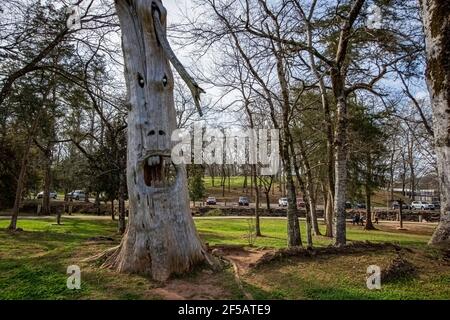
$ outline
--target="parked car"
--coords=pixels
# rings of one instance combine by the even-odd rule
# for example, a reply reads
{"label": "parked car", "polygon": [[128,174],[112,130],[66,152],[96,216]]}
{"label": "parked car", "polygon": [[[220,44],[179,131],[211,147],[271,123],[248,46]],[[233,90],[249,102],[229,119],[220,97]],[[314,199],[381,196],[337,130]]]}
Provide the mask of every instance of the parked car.
{"label": "parked car", "polygon": [[217,201],[216,203],[216,198],[214,197],[208,197],[206,201],[206,204],[209,205],[216,205]]}
{"label": "parked car", "polygon": [[86,196],[85,192],[82,190],[76,190],[69,193],[68,192],[68,197],[69,199],[78,200],[84,201],[86,197]]}
{"label": "parked car", "polygon": [[282,207],[287,207],[288,205],[288,199],[284,197],[285,198],[280,198],[278,201],[279,206]]}
{"label": "parked car", "polygon": [[[399,202],[397,201],[393,201],[392,204],[392,209],[395,210],[399,209]],[[410,209],[410,206],[406,203],[403,202],[402,204],[402,208],[405,209]]]}
{"label": "parked car", "polygon": [[434,209],[434,205],[425,201],[413,201],[411,204],[411,209],[426,210],[432,210]]}
{"label": "parked car", "polygon": [[297,207],[300,208],[305,208],[305,203],[303,199],[304,198],[297,198],[296,201],[297,203]]}
{"label": "parked car", "polygon": [[249,206],[249,201],[247,197],[241,196],[240,198],[239,196],[238,205],[241,206]]}
{"label": "parked car", "polygon": [[440,202],[438,201],[434,201],[436,202],[432,202],[432,203],[434,207],[434,209],[440,209],[441,207]]}
{"label": "parked car", "polygon": [[[57,192],[55,191],[51,191],[49,194],[50,198],[55,199],[57,199]],[[44,194],[44,191],[42,191],[37,194],[37,199],[39,199],[43,198]]]}

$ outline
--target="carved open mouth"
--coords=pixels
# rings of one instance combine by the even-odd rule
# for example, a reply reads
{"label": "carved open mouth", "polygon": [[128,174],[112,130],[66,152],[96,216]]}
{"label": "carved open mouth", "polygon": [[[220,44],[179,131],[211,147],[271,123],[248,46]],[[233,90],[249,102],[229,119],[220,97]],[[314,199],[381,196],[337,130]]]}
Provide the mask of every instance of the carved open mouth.
{"label": "carved open mouth", "polygon": [[144,180],[146,185],[150,187],[157,188],[165,188],[169,187],[173,185],[176,179],[176,173],[177,173],[175,165],[171,162],[171,157],[167,155],[151,155],[146,158],[144,162]]}

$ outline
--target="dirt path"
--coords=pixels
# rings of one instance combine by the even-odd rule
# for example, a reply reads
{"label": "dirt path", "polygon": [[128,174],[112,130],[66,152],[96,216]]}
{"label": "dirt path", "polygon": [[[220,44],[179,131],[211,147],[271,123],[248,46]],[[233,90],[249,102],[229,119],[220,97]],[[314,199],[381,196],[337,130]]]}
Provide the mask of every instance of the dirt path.
{"label": "dirt path", "polygon": [[193,280],[173,279],[169,281],[161,287],[150,290],[149,294],[158,296],[165,300],[211,300],[232,298],[230,294],[221,284],[218,278],[211,274],[203,273]]}
{"label": "dirt path", "polygon": [[[162,286],[158,288],[152,289],[149,293],[160,297],[167,300],[184,300],[191,299],[195,300],[224,299],[231,298],[230,294],[224,287],[220,278],[211,271],[207,270],[203,270],[195,279],[171,279]],[[251,300],[253,299],[252,295],[245,290],[241,280],[241,276],[248,272],[252,265],[262,257],[266,253],[273,250],[247,249],[240,247],[233,247],[222,246],[212,248],[216,254],[229,261],[233,266],[236,282],[246,299]]]}

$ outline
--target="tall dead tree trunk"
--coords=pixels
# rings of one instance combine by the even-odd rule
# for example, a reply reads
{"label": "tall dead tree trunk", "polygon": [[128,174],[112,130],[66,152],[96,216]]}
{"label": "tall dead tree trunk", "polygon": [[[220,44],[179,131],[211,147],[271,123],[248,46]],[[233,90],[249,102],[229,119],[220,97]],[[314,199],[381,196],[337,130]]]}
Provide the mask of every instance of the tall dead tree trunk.
{"label": "tall dead tree trunk", "polygon": [[116,8],[122,31],[122,41],[125,63],[125,74],[129,99],[127,176],[129,203],[129,215],[128,226],[119,248],[109,256],[104,265],[122,272],[149,274],[156,280],[165,281],[171,274],[185,272],[191,269],[194,265],[206,260],[211,261],[198,235],[190,211],[187,187],[186,168],[182,165],[173,165],[171,159],[171,135],[176,126],[176,118],[173,93],[173,77],[168,58],[190,87],[197,104],[201,90],[189,76],[176,58],[169,45],[165,36],[167,13],[160,0],[116,0]]}
{"label": "tall dead tree trunk", "polygon": [[450,2],[447,0],[421,0],[421,5],[426,41],[427,68],[426,72],[428,89],[430,94],[431,102],[433,113],[433,129],[441,195],[441,211],[440,222],[429,243],[434,244],[446,242],[450,241],[450,82]]}

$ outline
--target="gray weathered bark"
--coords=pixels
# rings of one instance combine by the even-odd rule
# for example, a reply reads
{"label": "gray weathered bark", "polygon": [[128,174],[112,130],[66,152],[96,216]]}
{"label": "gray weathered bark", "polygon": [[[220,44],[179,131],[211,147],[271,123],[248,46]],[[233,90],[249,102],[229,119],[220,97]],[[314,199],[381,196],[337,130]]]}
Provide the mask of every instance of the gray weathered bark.
{"label": "gray weathered bark", "polygon": [[[173,166],[170,156],[172,144],[170,139],[172,131],[176,128],[176,118],[173,93],[173,76],[168,59],[176,63],[172,51],[168,52],[165,36],[166,11],[160,0],[116,0],[116,7],[121,26],[129,104],[128,125],[128,144],[127,175],[129,202],[129,219],[127,229],[119,248],[107,259],[104,265],[122,272],[149,274],[156,280],[165,281],[171,274],[186,272],[196,264],[210,259],[199,238],[190,212],[185,167],[181,165]],[[195,91],[196,85],[191,83],[190,88]],[[183,80],[187,75],[182,73]],[[178,70],[180,66],[174,65]]]}
{"label": "gray weathered bark", "polygon": [[436,244],[450,241],[450,90],[449,86],[450,76],[450,4],[449,0],[422,0],[421,5],[426,41],[427,69],[426,72],[428,88],[430,95],[433,113],[433,129],[441,195],[441,213],[440,222],[429,243]]}

